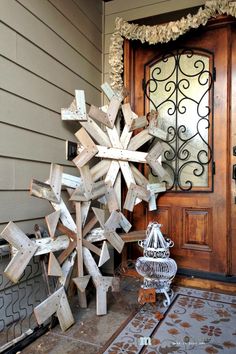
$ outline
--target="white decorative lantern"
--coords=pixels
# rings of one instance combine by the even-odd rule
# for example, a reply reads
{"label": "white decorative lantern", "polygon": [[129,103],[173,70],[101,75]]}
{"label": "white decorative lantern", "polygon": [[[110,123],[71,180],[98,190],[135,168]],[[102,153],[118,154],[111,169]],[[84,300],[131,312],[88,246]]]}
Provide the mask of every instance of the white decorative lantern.
{"label": "white decorative lantern", "polygon": [[139,241],[139,245],[144,249],[144,256],[137,259],[136,264],[136,269],[138,273],[144,277],[144,282],[142,286],[144,289],[151,288],[155,288],[157,293],[163,293],[166,298],[163,302],[164,306],[170,305],[170,299],[173,295],[173,292],[170,288],[171,283],[177,271],[177,267],[176,263],[173,259],[169,258],[170,254],[169,248],[173,247],[174,243],[169,239],[165,239],[162,234],[160,230],[161,225],[156,222],[151,222],[148,226],[146,233],[146,240]]}

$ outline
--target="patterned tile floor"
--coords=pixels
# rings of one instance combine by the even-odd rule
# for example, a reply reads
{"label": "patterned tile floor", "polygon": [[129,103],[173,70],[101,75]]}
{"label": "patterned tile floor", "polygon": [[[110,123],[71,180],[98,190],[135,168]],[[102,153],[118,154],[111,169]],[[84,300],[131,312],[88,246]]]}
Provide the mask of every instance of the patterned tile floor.
{"label": "patterned tile floor", "polygon": [[[101,349],[108,340],[127,319],[131,313],[139,308],[137,301],[137,296],[140,283],[136,278],[124,278],[121,283],[121,291],[118,293],[109,293],[108,298],[108,314],[105,316],[96,316],[95,311],[95,293],[91,292],[88,301],[89,305],[87,309],[80,309],[75,298],[71,304],[76,323],[66,332],[62,332],[59,326],[57,326],[24,349],[20,353],[27,354],[96,354],[101,353]],[[136,315],[145,317],[144,323],[138,318],[134,322],[135,332],[139,331],[139,325],[143,336],[149,336],[150,329],[152,331],[158,320],[155,315],[155,309],[150,304],[145,307]],[[158,353],[149,346],[145,349],[140,347],[143,353]],[[137,352],[130,351],[123,348],[121,352],[133,354]],[[182,288],[181,292],[188,296],[188,289]],[[158,309],[163,308],[159,299]],[[194,296],[194,289],[190,292]],[[228,295],[221,295],[227,298]],[[224,351],[219,351],[219,353],[224,353]],[[116,353],[120,353],[119,349]],[[166,308],[162,310],[165,312]],[[204,314],[199,315],[204,316]]]}

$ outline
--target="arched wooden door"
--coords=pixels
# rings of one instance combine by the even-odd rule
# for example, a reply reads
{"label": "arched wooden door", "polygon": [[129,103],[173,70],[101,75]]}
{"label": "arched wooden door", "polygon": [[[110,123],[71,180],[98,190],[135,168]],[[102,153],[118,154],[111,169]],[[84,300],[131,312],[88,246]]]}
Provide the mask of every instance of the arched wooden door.
{"label": "arched wooden door", "polygon": [[[145,204],[136,206],[133,216],[132,224],[136,230],[145,229],[149,221],[156,220],[163,225],[163,232],[173,239],[175,246],[172,253],[180,268],[224,274],[229,273],[229,248],[228,240],[230,219],[228,171],[229,124],[230,64],[229,58],[230,38],[230,30],[227,25],[209,26],[201,30],[195,30],[177,40],[169,44],[149,45],[143,45],[136,41],[130,43],[126,53],[125,76],[125,84],[130,88],[132,108],[139,115],[147,114],[152,109],[157,110],[159,115],[158,120],[159,127],[168,134],[161,139],[165,147],[163,155],[163,165],[166,169],[167,173],[163,179],[167,184],[168,192],[158,197],[158,210],[150,212]],[[152,171],[145,171],[151,180],[160,179],[152,175]]]}

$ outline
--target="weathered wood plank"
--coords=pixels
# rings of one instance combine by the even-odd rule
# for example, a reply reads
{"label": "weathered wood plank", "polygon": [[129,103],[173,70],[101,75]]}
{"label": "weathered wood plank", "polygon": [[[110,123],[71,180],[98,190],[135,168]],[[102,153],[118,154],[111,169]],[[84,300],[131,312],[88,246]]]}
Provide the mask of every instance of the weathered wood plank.
{"label": "weathered wood plank", "polygon": [[61,287],[50,296],[36,307],[34,309],[34,313],[37,321],[39,325],[43,324],[49,317],[56,313],[62,330],[65,331],[72,325],[74,324],[74,320],[64,288],[65,287]]}
{"label": "weathered wood plank", "polygon": [[105,211],[104,209],[100,209],[98,208],[92,207],[92,209],[95,215],[97,220],[102,228],[104,228],[105,220]]}
{"label": "weathered wood plank", "polygon": [[63,262],[62,267],[62,271],[63,275],[58,279],[60,285],[64,286],[65,289],[67,289],[69,285],[71,275],[74,267],[76,256],[76,251],[73,251],[67,259]]}
{"label": "weathered wood plank", "polygon": [[128,131],[130,131],[130,126],[131,128],[133,118],[133,114],[131,108],[130,103],[126,103],[122,104],[122,111],[124,116],[125,122],[128,128]]}
{"label": "weathered wood plank", "polygon": [[[110,183],[112,186],[114,185],[117,178],[118,173],[120,169],[120,166],[119,161],[111,161],[110,164],[110,166],[108,170],[106,175],[105,180],[106,183]],[[105,159],[104,161],[106,161]]]}
{"label": "weathered wood plank", "polygon": [[101,158],[118,160],[125,161],[129,161],[142,163],[146,163],[146,159],[147,153],[136,151],[132,151],[132,152],[128,150],[113,148],[108,148],[105,146],[98,146],[97,144],[98,152],[96,155],[97,157],[101,157]]}
{"label": "weathered wood plank", "polygon": [[120,253],[121,253],[124,246],[124,242],[118,234],[114,231],[105,230],[104,233],[105,238],[106,238],[113,247]]}
{"label": "weathered wood plank", "polygon": [[79,153],[73,160],[73,162],[76,166],[78,168],[82,167],[86,164],[97,154],[98,150],[96,146],[92,147],[94,148],[87,148],[87,147],[83,149]]}
{"label": "weathered wood plank", "polygon": [[110,256],[108,248],[107,243],[108,242],[104,241],[102,247],[99,260],[98,267],[100,267],[110,259]]}
{"label": "weathered wood plank", "polygon": [[90,117],[103,124],[111,128],[111,123],[107,114],[108,113],[106,113],[97,107],[93,105],[92,104],[88,113]]}
{"label": "weathered wood plank", "polygon": [[94,182],[101,178],[102,177],[108,172],[111,162],[112,161],[106,160],[101,160],[95,165],[91,168],[91,172],[93,179]]}
{"label": "weathered wood plank", "polygon": [[125,124],[124,128],[121,134],[120,141],[124,149],[126,149],[130,141],[133,134],[133,132],[128,130],[130,129],[129,128],[127,124]]}
{"label": "weathered wood plank", "polygon": [[76,232],[76,225],[71,215],[71,214],[66,206],[66,205],[62,198],[59,204],[51,202],[52,205],[55,210],[59,210],[61,211],[60,216],[61,222],[66,226],[72,230]]}
{"label": "weathered wood plank", "polygon": [[137,185],[131,184],[131,185],[127,193],[124,205],[124,209],[126,209],[132,212],[135,204],[136,198],[139,198],[148,202],[151,196],[151,193],[145,188]]}
{"label": "weathered wood plank", "polygon": [[51,251],[49,255],[48,268],[48,275],[51,276],[62,276],[62,270],[58,261],[55,256]]}
{"label": "weathered wood plank", "polygon": [[81,210],[81,204],[80,202],[76,202],[75,207],[76,205],[76,218],[77,236],[77,248],[76,246],[77,252],[77,263],[78,273],[78,277],[82,277],[84,275],[83,268],[83,262],[82,243],[82,229]]}
{"label": "weathered wood plank", "polygon": [[153,170],[158,176],[162,178],[163,177],[168,174],[167,173],[165,169],[164,169],[158,160],[164,150],[164,148],[162,144],[158,142],[154,145],[154,146],[149,152],[146,157],[146,160]]}
{"label": "weathered wood plank", "polygon": [[121,217],[120,213],[115,210],[113,211],[112,211],[110,215],[105,224],[105,230],[115,231],[120,225],[120,221]]}
{"label": "weathered wood plank", "polygon": [[86,191],[85,194],[86,197],[92,200],[98,199],[100,197],[106,194],[107,189],[107,185],[104,180],[100,180],[102,181],[98,181],[94,183],[93,183],[91,192],[90,193]]}
{"label": "weathered wood plank", "polygon": [[82,231],[82,236],[84,237],[93,229],[96,224],[97,224],[98,220],[96,216],[95,216],[93,217],[92,217],[84,227]]}
{"label": "weathered wood plank", "polygon": [[147,142],[152,139],[152,136],[148,133],[148,129],[144,129],[133,137],[130,141],[129,146],[128,144],[128,149],[131,150],[135,151],[136,150]]}
{"label": "weathered wood plank", "polygon": [[79,168],[81,177],[83,181],[83,183],[85,190],[86,193],[90,194],[92,190],[93,186],[93,180],[92,175],[90,169],[88,165],[85,165]]}
{"label": "weathered wood plank", "polygon": [[60,216],[60,210],[59,210],[50,214],[45,217],[46,222],[50,237],[53,238],[54,238],[55,233],[56,229]]}
{"label": "weathered wood plank", "polygon": [[162,140],[166,140],[167,138],[167,132],[153,125],[155,124],[151,122],[153,121],[151,121],[149,125],[148,130],[149,134],[153,136],[161,139]]}
{"label": "weathered wood plank", "polygon": [[35,197],[44,199],[57,203],[59,202],[58,197],[55,193],[51,186],[47,183],[42,182],[35,179],[33,179],[31,180],[30,189],[30,195],[35,196]]}
{"label": "weathered wood plank", "polygon": [[76,176],[64,173],[62,175],[62,185],[70,188],[77,188],[82,185],[82,182],[81,178]]}
{"label": "weathered wood plank", "polygon": [[115,123],[116,119],[120,106],[121,101],[115,96],[113,96],[110,101],[107,112],[107,116],[110,124],[107,126],[113,128]]}
{"label": "weathered wood plank", "polygon": [[31,241],[21,230],[17,225],[12,222],[9,222],[5,229],[1,232],[1,236],[13,246],[17,248],[17,252],[12,259],[4,271],[4,273],[11,281],[16,283],[19,280],[31,258],[32,258],[36,251],[38,246]]}
{"label": "weathered wood plank", "polygon": [[88,148],[92,148],[96,147],[96,145],[93,140],[92,140],[90,136],[85,129],[85,128],[81,127],[75,134],[75,135],[78,140],[83,146]]}
{"label": "weathered wood plank", "polygon": [[116,95],[116,93],[115,92],[107,82],[103,83],[101,86],[102,90],[105,94],[110,101],[114,95],[115,97]]}
{"label": "weathered wood plank", "polygon": [[130,229],[132,226],[132,225],[124,215],[122,212],[119,212],[120,216],[119,224],[126,233],[128,233]]}
{"label": "weathered wood plank", "polygon": [[83,247],[83,251],[84,259],[85,266],[88,272],[92,277],[93,282],[96,288],[96,311],[97,315],[105,315],[107,312],[107,293],[108,289],[112,284],[112,277],[102,277],[102,275],[95,262],[90,252],[87,248]]}
{"label": "weathered wood plank", "polygon": [[112,212],[112,211],[120,209],[119,203],[116,192],[115,191],[113,187],[110,183],[107,183],[106,186],[106,192],[105,196],[107,203],[109,211]]}
{"label": "weathered wood plank", "polygon": [[147,125],[147,121],[146,116],[139,116],[141,117],[134,118],[132,121],[130,129],[131,131],[145,127]]}
{"label": "weathered wood plank", "polygon": [[132,171],[134,177],[137,184],[141,186],[145,187],[147,186],[149,182],[147,178],[132,164],[130,164],[130,167]]}
{"label": "weathered wood plank", "polygon": [[92,137],[98,144],[107,146],[108,147],[112,146],[108,137],[105,133],[98,125],[93,119],[90,118],[89,117],[87,122],[82,122],[80,123]]}
{"label": "weathered wood plank", "polygon": [[119,163],[123,176],[125,180],[125,182],[127,186],[128,189],[133,182],[134,185],[135,181],[132,171],[128,162],[126,161],[119,161]]}

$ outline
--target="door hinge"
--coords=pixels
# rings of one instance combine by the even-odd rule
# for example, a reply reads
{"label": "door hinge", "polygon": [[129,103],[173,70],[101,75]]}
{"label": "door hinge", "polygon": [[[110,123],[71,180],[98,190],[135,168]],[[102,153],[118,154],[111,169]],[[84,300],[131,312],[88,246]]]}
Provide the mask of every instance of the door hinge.
{"label": "door hinge", "polygon": [[212,166],[212,172],[214,176],[216,173],[216,165],[214,160]]}
{"label": "door hinge", "polygon": [[145,79],[143,77],[142,82],[142,90],[145,91]]}
{"label": "door hinge", "polygon": [[216,67],[214,67],[213,70],[213,81],[216,81]]}

